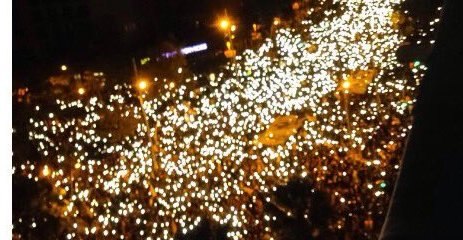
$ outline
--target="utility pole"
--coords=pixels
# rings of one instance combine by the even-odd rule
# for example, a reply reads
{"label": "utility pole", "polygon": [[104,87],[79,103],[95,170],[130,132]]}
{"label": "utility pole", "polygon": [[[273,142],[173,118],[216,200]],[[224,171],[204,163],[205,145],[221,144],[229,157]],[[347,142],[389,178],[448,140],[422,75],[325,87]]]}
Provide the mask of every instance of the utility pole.
{"label": "utility pole", "polygon": [[138,71],[136,61],[134,57],[132,59],[132,65],[135,78],[136,80],[138,77]]}

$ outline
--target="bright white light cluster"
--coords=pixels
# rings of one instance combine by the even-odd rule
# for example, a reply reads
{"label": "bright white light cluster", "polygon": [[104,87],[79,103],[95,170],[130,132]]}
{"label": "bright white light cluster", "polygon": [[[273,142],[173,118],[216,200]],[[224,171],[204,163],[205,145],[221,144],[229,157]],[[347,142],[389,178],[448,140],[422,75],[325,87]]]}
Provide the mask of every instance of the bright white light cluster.
{"label": "bright white light cluster", "polygon": [[[274,204],[271,192],[294,177],[309,177],[317,181],[317,187],[332,188],[333,195],[347,213],[359,207],[378,202],[385,196],[379,185],[386,177],[389,161],[401,144],[409,129],[410,119],[408,110],[414,100],[415,80],[404,77],[396,72],[407,73],[408,66],[398,64],[395,54],[403,39],[392,25],[391,17],[394,8],[402,0],[379,0],[357,1],[337,0],[341,7],[338,11],[326,10],[325,15],[330,16],[318,23],[307,19],[299,27],[280,29],[257,50],[247,50],[228,65],[228,70],[214,75],[214,88],[208,92],[204,86],[195,91],[181,85],[176,88],[166,86],[167,91],[154,99],[142,99],[142,109],[133,90],[126,86],[116,86],[108,99],[96,98],[72,101],[57,101],[58,110],[41,120],[30,119],[33,130],[29,133],[43,155],[40,167],[29,170],[53,183],[59,201],[50,207],[57,215],[67,220],[70,226],[68,238],[89,235],[97,237],[125,238],[170,239],[178,233],[185,233],[195,228],[204,216],[231,227],[227,236],[233,239],[261,238],[265,234],[270,234],[269,222],[272,218],[263,216],[262,203]],[[280,116],[294,117],[301,123],[281,144],[270,146],[261,142],[260,135],[271,127]],[[366,189],[368,197],[362,202],[348,189],[333,190],[334,186],[344,178],[350,178],[352,186]],[[374,72],[363,93],[353,93],[350,86],[365,78],[356,79],[355,74],[363,71]],[[366,169],[372,174],[371,179],[359,179],[357,172]],[[416,65],[415,76],[419,79],[425,67]],[[336,227],[342,228],[347,220],[339,219]],[[251,228],[256,235],[250,235]],[[187,81],[197,81],[196,77]]]}

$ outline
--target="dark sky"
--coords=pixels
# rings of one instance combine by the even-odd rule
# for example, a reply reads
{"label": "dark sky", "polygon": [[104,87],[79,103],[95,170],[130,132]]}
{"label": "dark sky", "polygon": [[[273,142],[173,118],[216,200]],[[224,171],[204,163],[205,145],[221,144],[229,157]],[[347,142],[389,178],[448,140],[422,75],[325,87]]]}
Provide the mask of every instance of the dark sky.
{"label": "dark sky", "polygon": [[222,40],[220,34],[213,25],[217,18],[227,9],[229,15],[237,19],[240,28],[250,29],[252,22],[271,22],[271,17],[288,11],[291,1],[283,0],[167,0],[160,1],[146,0],[16,0],[13,3],[13,72],[14,82],[29,83],[45,78],[62,64],[67,64],[84,68],[118,68],[122,65],[126,66],[132,56],[144,56],[148,50],[154,48],[164,41],[172,42],[179,46],[183,46],[197,42],[217,42]]}

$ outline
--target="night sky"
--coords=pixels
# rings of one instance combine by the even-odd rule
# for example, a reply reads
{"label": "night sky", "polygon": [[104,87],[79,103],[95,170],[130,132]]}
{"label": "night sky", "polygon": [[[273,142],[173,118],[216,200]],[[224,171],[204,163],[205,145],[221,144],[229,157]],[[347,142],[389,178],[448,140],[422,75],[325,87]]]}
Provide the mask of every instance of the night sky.
{"label": "night sky", "polygon": [[208,42],[213,48],[220,49],[223,42],[222,35],[217,30],[214,24],[219,17],[224,15],[226,9],[229,16],[237,20],[242,34],[250,34],[252,23],[268,24],[274,16],[286,16],[290,11],[290,1],[284,0],[267,0],[233,1],[227,0],[201,1],[185,0],[163,1],[135,0],[137,1],[121,0],[104,1],[88,0],[69,1],[53,0],[46,1],[38,0],[19,0],[13,2],[13,72],[15,85],[36,85],[45,78],[58,69],[61,64],[66,64],[83,68],[100,68],[110,74],[114,68],[129,69],[131,57],[142,57],[151,49],[155,48],[161,43],[166,41],[179,46],[200,42]]}

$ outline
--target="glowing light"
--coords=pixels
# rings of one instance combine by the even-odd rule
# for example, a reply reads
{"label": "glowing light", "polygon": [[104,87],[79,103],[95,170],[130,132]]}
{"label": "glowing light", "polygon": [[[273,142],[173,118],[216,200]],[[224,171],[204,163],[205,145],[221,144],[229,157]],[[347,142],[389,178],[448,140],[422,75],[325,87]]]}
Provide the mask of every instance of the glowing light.
{"label": "glowing light", "polygon": [[146,80],[142,79],[140,80],[139,80],[137,84],[137,88],[142,91],[146,90],[148,86],[148,82]]}
{"label": "glowing light", "polygon": [[85,92],[85,88],[81,87],[79,88],[78,89],[78,94],[81,95],[85,94],[86,90]]}
{"label": "glowing light", "polygon": [[225,18],[223,18],[219,20],[219,27],[223,30],[228,30],[230,25],[230,23],[229,19]]}
{"label": "glowing light", "polygon": [[342,84],[343,89],[348,90],[349,89],[351,85],[349,81],[344,81]]}
{"label": "glowing light", "polygon": [[181,51],[182,54],[187,55],[189,54],[198,52],[207,50],[208,48],[208,47],[207,43],[203,43],[199,44],[182,48]]}
{"label": "glowing light", "polygon": [[47,165],[46,164],[43,168],[42,173],[44,177],[45,175],[45,177],[49,175],[50,173],[50,171]]}
{"label": "glowing light", "polygon": [[[71,223],[79,223],[76,228],[71,224],[66,228],[68,238],[87,238],[90,233],[96,238],[125,236],[120,224],[133,225],[134,234],[159,239],[173,238],[178,232],[187,233],[195,228],[204,216],[218,223],[231,226],[227,236],[233,239],[246,239],[249,230],[256,229],[271,233],[270,216],[254,211],[264,203],[273,204],[272,192],[296,176],[316,180],[314,190],[324,189],[337,201],[332,229],[343,228],[350,222],[346,215],[355,211],[363,218],[376,209],[385,209],[389,194],[378,190],[391,181],[398,167],[390,165],[402,146],[411,124],[410,109],[414,101],[415,89],[426,68],[423,64],[412,70],[397,61],[396,51],[405,39],[393,26],[389,17],[401,0],[382,0],[360,1],[335,0],[343,10],[326,10],[322,21],[311,19],[311,15],[294,28],[275,27],[271,39],[265,39],[259,49],[246,50],[227,65],[225,70],[205,75],[186,76],[185,83],[159,80],[163,92],[146,98],[141,104],[132,100],[149,87],[149,81],[139,80],[133,85],[115,85],[105,97],[93,96],[71,100],[57,99],[56,106],[60,111],[49,114],[46,109],[36,106],[36,112],[45,119],[31,119],[29,137],[35,142],[45,164],[40,175],[27,164],[15,169],[30,178],[45,176],[58,195],[58,205],[64,206],[60,215]],[[339,97],[339,85],[354,96],[347,99]],[[358,225],[358,235],[370,234],[363,225]],[[359,202],[353,192],[360,190],[366,193]],[[363,91],[351,92],[361,82]],[[211,85],[203,86],[198,83],[208,79]],[[84,213],[88,214],[89,221],[80,221]],[[182,54],[192,53],[195,48],[187,49]],[[69,112],[82,114],[78,116],[68,116]],[[295,213],[284,211],[289,217]],[[357,174],[366,170],[370,174]],[[227,19],[226,30],[231,25]],[[182,76],[189,74],[182,70]]]}

